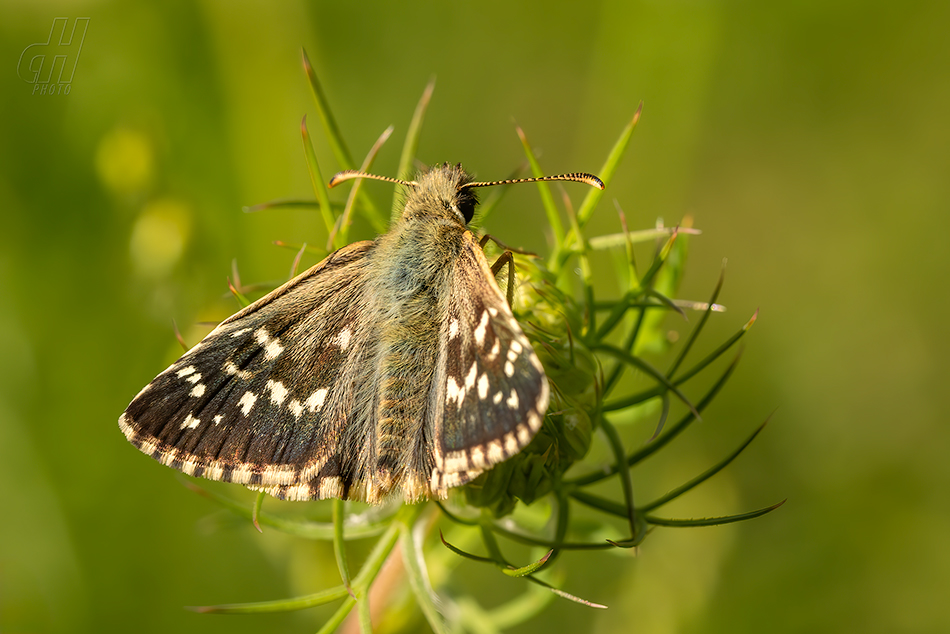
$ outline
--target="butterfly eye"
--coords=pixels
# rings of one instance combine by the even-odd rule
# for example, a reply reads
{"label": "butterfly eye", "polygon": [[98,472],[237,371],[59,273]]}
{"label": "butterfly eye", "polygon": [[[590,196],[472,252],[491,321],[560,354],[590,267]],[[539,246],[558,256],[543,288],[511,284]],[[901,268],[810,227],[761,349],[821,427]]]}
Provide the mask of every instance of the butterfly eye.
{"label": "butterfly eye", "polygon": [[456,201],[457,207],[465,219],[466,224],[472,220],[478,200],[474,192],[470,189],[466,189],[459,190]]}

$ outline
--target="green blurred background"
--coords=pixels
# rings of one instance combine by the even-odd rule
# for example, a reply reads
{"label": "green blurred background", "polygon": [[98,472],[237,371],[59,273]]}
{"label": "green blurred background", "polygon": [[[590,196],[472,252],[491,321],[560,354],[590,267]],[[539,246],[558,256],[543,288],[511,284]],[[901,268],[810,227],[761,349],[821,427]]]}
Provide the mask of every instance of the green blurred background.
{"label": "green blurred background", "polygon": [[[548,173],[596,169],[641,99],[646,105],[633,145],[597,214],[597,231],[616,231],[615,197],[635,228],[692,215],[704,234],[695,239],[681,297],[707,298],[726,256],[725,314],[716,317],[706,343],[726,337],[760,307],[739,371],[700,425],[636,482],[661,491],[701,471],[776,409],[766,432],[733,466],[669,510],[685,518],[739,512],[789,498],[780,511],[751,523],[699,530],[657,529],[637,553],[564,556],[565,589],[611,606],[598,612],[561,600],[519,631],[760,632],[950,632],[950,434],[939,404],[948,384],[946,311],[950,136],[949,3],[811,2],[363,3],[166,2],[160,3],[77,2],[0,4],[0,509],[0,632],[231,632],[316,630],[327,611],[278,616],[224,617],[186,613],[182,605],[277,598],[329,587],[336,574],[326,546],[253,531],[180,486],[172,473],[131,448],[115,421],[133,395],[179,353],[171,325],[174,318],[192,343],[200,336],[196,321],[222,319],[235,305],[222,297],[234,257],[246,282],[286,278],[293,254],[270,243],[325,240],[318,215],[303,210],[242,215],[241,206],[283,197],[312,198],[298,130],[301,117],[309,113],[325,171],[336,169],[319,130],[299,58],[306,46],[355,156],[361,156],[389,123],[397,126],[374,171],[395,174],[399,145],[424,84],[434,75],[438,80],[417,156],[425,162],[459,161],[482,178],[502,178],[523,159],[512,121],[524,126]],[[15,69],[23,49],[46,38],[56,16],[91,18],[69,95],[36,95]],[[511,190],[489,228],[508,242],[544,251],[543,214],[533,186]],[[486,601],[523,591],[522,583],[466,563],[460,572],[491,586]]]}

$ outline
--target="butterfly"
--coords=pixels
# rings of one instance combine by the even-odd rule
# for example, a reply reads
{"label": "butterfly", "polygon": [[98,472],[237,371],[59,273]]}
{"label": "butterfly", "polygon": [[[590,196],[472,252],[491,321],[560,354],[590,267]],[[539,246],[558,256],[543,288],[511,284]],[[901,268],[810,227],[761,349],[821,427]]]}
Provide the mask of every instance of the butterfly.
{"label": "butterfly", "polygon": [[313,267],[231,316],[140,391],[119,419],[119,427],[134,446],[164,464],[192,476],[238,483],[288,501],[339,498],[378,503],[400,494],[407,501],[446,497],[449,489],[468,482],[487,469],[521,451],[542,425],[551,392],[540,362],[499,287],[478,240],[468,228],[477,204],[476,187],[556,179],[583,182],[604,189],[598,177],[585,173],[477,183],[458,165],[442,164],[408,181],[353,171],[339,172],[329,186],[354,178],[369,178],[402,184],[408,190],[404,210],[388,232],[374,240],[353,243],[334,252]]}

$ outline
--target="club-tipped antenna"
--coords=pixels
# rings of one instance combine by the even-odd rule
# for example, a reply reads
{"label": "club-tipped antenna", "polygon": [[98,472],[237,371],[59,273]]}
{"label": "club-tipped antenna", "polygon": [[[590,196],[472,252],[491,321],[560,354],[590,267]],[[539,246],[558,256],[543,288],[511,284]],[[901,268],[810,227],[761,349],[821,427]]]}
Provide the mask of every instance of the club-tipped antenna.
{"label": "club-tipped antenna", "polygon": [[582,182],[602,190],[604,189],[605,185],[597,176],[587,173],[580,172],[549,176],[524,178],[481,182],[472,182],[462,185],[459,189],[478,187],[486,187],[500,185],[537,182],[546,181],[569,181]]}
{"label": "club-tipped antenna", "polygon": [[409,187],[414,187],[419,184],[414,181],[406,181],[390,177],[377,175],[364,172],[357,170],[344,170],[334,175],[328,183],[328,188],[332,188],[344,181],[359,178],[366,178],[384,181],[403,185]]}

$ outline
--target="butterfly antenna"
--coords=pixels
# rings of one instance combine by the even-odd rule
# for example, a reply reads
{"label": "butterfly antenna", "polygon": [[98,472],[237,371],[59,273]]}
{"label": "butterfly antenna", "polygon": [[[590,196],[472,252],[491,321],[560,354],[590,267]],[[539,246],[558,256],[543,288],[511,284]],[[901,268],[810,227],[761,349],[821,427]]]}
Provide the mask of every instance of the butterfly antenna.
{"label": "butterfly antenna", "polygon": [[462,185],[459,189],[478,187],[484,187],[520,183],[527,183],[545,181],[569,181],[582,182],[602,190],[606,187],[604,184],[597,176],[587,173],[570,173],[558,175],[492,181],[482,182],[473,182]]}
{"label": "butterfly antenna", "polygon": [[366,178],[384,181],[403,185],[409,187],[413,187],[419,184],[414,181],[406,181],[390,177],[382,176],[368,173],[357,170],[344,170],[334,175],[328,183],[328,188],[332,188],[344,181],[357,178]]}

